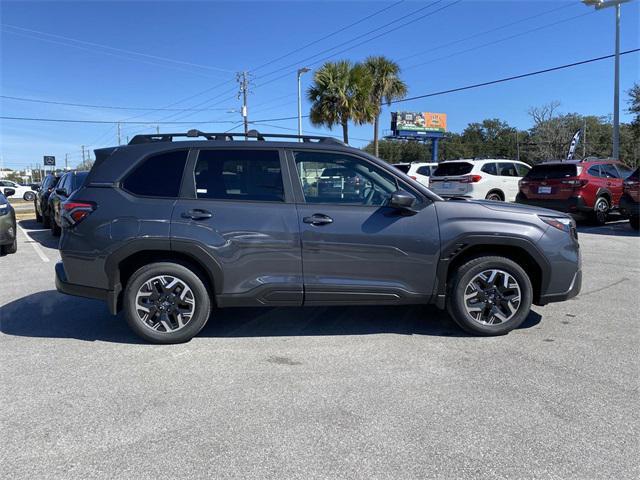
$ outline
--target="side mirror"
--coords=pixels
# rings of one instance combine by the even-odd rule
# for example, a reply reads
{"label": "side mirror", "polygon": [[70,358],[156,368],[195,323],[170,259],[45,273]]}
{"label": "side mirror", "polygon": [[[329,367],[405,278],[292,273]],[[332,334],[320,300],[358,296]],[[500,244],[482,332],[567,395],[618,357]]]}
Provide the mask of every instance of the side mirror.
{"label": "side mirror", "polygon": [[415,204],[416,200],[414,196],[407,192],[402,190],[398,190],[392,194],[388,202],[388,206],[394,208],[407,211],[412,211],[412,206]]}
{"label": "side mirror", "polygon": [[57,188],[55,191],[57,195],[67,196],[67,193],[65,189],[61,188]]}
{"label": "side mirror", "polygon": [[15,193],[15,189],[11,188],[4,188],[4,195],[7,197],[13,196]]}
{"label": "side mirror", "polygon": [[31,185],[31,187],[30,187],[32,191],[37,191],[39,190],[39,186],[35,185]]}

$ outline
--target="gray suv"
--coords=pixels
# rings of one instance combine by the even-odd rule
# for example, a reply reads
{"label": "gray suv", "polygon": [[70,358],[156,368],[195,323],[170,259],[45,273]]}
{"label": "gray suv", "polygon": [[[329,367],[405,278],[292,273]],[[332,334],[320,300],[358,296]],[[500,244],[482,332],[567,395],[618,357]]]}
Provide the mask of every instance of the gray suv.
{"label": "gray suv", "polygon": [[[62,206],[63,233],[60,243],[62,262],[56,265],[56,285],[60,292],[105,300],[113,315],[122,309],[131,328],[144,339],[158,343],[186,342],[201,330],[217,308],[248,306],[368,305],[434,304],[443,309],[467,332],[480,335],[501,335],[521,325],[532,307],[577,296],[581,285],[581,261],[574,221],[568,215],[529,206],[452,198],[447,201],[385,162],[331,138],[305,136],[267,135],[252,131],[245,135],[204,133],[192,130],[184,134],[138,135],[126,146],[95,150],[96,161],[85,182]],[[326,188],[326,171],[339,178],[358,178],[358,190],[345,180]]]}

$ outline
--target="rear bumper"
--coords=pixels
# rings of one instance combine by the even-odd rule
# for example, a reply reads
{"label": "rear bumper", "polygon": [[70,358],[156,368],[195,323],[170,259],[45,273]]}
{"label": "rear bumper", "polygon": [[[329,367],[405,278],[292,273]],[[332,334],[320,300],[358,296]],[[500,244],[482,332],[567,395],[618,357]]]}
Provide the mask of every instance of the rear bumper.
{"label": "rear bumper", "polygon": [[101,300],[106,302],[110,312],[115,315],[117,312],[117,305],[118,293],[114,291],[101,289],[87,286],[69,283],[67,279],[62,261],[55,264],[55,283],[57,291],[69,295],[95,299]]}
{"label": "rear bumper", "polygon": [[623,195],[620,200],[619,204],[619,208],[621,213],[626,216],[640,216],[640,202],[636,202],[628,195]]}
{"label": "rear bumper", "polygon": [[553,199],[529,199],[520,192],[516,197],[516,203],[554,210],[571,214],[584,214],[592,211],[593,209],[586,205],[583,197],[579,196],[561,200]]}

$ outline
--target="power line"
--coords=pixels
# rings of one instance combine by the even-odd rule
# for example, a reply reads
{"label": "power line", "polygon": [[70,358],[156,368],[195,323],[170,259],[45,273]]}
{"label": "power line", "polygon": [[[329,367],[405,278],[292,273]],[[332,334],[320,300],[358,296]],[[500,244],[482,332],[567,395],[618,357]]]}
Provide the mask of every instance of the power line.
{"label": "power line", "polygon": [[[586,60],[549,68],[532,72],[503,78],[452,89],[416,96],[390,102],[391,104],[395,104],[404,102],[446,94],[505,82],[559,70],[595,62],[615,57],[615,54],[611,54],[605,56],[597,57]],[[620,55],[624,55],[640,51],[640,47],[622,52],[620,52]]]}
{"label": "power line", "polygon": [[227,110],[226,108],[208,109],[191,109],[187,108],[183,109],[165,108],[140,107],[120,106],[99,105],[91,104],[76,103],[56,101],[51,101],[40,99],[2,95],[0,95],[1,98],[18,101],[35,103],[59,105],[76,107],[97,108],[105,109],[128,110],[157,111],[177,111],[181,112],[186,111],[198,111],[196,112],[215,110]]}
{"label": "power line", "polygon": [[[148,54],[110,46],[88,41],[77,39],[56,34],[49,33],[10,24],[2,23],[1,26],[28,32],[52,37],[62,39],[66,41],[79,43],[90,46],[97,47],[152,59],[178,64],[227,73],[234,73],[232,70],[224,69],[217,67],[173,59],[156,55]],[[48,41],[46,39],[39,38],[44,41]]]}
{"label": "power line", "polygon": [[346,26],[332,32],[326,35],[304,45],[276,58],[258,66],[249,71],[254,72],[264,67],[277,62],[289,56],[305,49],[322,41],[334,36],[367,20],[397,6],[406,0],[401,0],[399,1],[372,13]]}

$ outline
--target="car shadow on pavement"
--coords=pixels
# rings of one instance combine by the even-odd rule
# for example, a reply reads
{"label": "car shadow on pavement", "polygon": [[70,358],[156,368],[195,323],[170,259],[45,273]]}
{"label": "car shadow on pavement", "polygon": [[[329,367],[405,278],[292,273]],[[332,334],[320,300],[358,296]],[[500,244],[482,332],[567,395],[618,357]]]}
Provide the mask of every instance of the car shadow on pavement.
{"label": "car shadow on pavement", "polygon": [[42,224],[37,222],[33,219],[29,219],[27,220],[20,220],[18,223],[29,235],[33,241],[37,242],[44,247],[52,249],[58,249],[59,243],[59,237],[53,236],[50,228],[44,228]]}
{"label": "car shadow on pavement", "polygon": [[[231,308],[214,311],[208,323],[198,336],[228,338],[247,337],[361,335],[390,333],[394,334],[461,337],[467,335],[454,324],[445,313],[432,306],[388,306],[364,307],[301,307],[265,308]],[[100,341],[136,344],[145,343],[131,332],[122,316],[111,316],[102,302],[96,300],[67,296],[52,290],[28,295],[0,307],[0,329],[5,335],[46,338],[65,338],[89,341]],[[520,328],[530,328],[541,322],[541,316],[533,310]]]}
{"label": "car shadow on pavement", "polygon": [[579,234],[588,234],[612,236],[633,237],[640,237],[640,232],[633,230],[627,220],[622,220],[620,221],[610,222],[600,226],[585,224],[578,224],[577,230]]}

